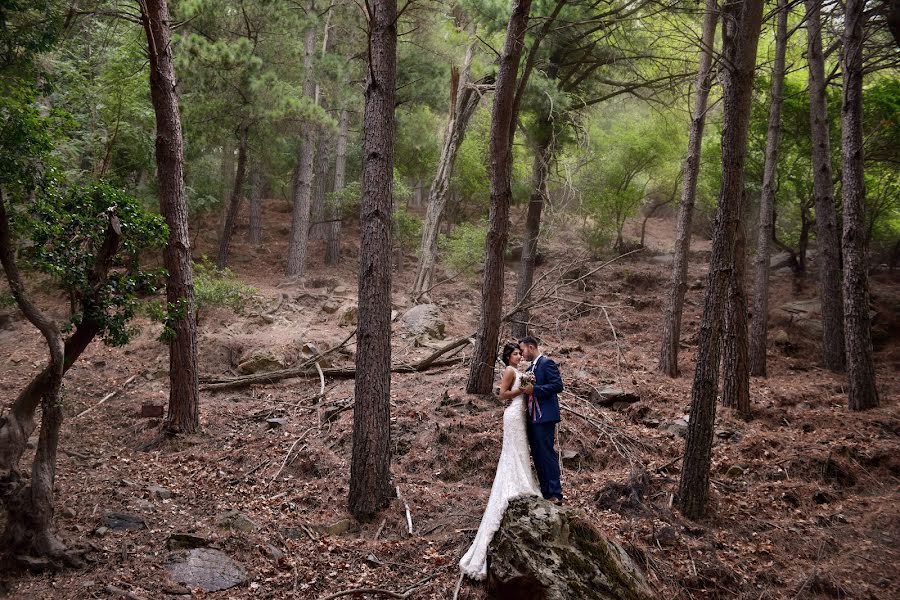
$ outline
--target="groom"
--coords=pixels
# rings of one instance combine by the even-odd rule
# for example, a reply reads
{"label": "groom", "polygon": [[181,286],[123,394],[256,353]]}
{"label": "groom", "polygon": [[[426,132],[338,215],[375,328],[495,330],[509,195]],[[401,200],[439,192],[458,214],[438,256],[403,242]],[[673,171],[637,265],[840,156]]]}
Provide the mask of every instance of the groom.
{"label": "groom", "polygon": [[529,403],[527,418],[527,436],[538,476],[543,497],[561,505],[563,498],[561,488],[559,459],[554,447],[557,424],[560,420],[560,408],[557,394],[563,391],[563,383],[556,363],[539,352],[537,339],[531,335],[519,340],[520,350],[524,359],[531,361],[530,371],[535,375],[535,385],[528,385],[521,389],[525,394],[533,396],[533,401]]}

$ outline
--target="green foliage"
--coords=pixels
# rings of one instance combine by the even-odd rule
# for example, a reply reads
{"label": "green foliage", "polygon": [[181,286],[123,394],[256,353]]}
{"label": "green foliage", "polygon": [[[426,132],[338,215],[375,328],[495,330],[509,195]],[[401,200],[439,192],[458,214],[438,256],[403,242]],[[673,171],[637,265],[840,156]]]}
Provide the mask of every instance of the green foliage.
{"label": "green foliage", "polygon": [[439,245],[445,264],[456,272],[472,276],[483,262],[485,251],[485,243],[487,232],[487,225],[483,222],[477,223],[464,223],[454,228],[450,234],[440,236]]}
{"label": "green foliage", "polygon": [[201,260],[193,262],[195,299],[198,315],[204,310],[211,308],[227,308],[238,314],[242,313],[257,294],[257,290],[238,279],[230,269],[219,270],[205,255]]}
{"label": "green foliage", "polygon": [[398,246],[405,252],[413,248],[420,240],[422,233],[422,218],[415,214],[409,211],[404,206],[395,206],[393,216],[393,231],[394,243]]}

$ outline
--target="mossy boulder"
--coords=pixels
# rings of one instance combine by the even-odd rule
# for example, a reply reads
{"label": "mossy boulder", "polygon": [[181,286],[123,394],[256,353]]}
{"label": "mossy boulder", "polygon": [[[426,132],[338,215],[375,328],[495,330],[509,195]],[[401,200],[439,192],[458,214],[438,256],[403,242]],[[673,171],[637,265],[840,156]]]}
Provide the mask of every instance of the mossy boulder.
{"label": "mossy boulder", "polygon": [[489,548],[488,591],[494,598],[524,600],[649,600],[654,597],[640,569],[620,546],[603,535],[581,513],[556,506],[539,498],[529,497],[511,500],[499,529],[495,534]]}

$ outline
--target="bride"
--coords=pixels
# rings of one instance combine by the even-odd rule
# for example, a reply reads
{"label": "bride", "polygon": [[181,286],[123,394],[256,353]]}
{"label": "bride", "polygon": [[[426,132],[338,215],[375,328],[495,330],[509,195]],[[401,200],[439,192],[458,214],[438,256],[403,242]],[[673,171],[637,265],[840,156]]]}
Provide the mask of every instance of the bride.
{"label": "bride", "polygon": [[472,545],[460,561],[460,568],[465,575],[477,580],[485,580],[487,572],[487,550],[492,537],[499,527],[510,499],[522,496],[542,496],[531,465],[531,459],[526,429],[524,396],[520,391],[522,376],[516,368],[522,358],[518,345],[514,343],[507,343],[502,350],[501,358],[506,366],[500,384],[500,398],[504,400],[512,399],[512,403],[504,410],[502,448],[489,499],[480,525]]}

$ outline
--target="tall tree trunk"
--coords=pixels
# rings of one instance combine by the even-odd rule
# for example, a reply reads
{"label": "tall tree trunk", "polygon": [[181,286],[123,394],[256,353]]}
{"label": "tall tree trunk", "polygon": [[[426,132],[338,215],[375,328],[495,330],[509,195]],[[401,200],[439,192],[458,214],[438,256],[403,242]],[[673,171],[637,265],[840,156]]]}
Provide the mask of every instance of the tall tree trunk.
{"label": "tall tree trunk", "polygon": [[[548,197],[547,182],[549,174],[550,164],[553,159],[553,138],[552,124],[546,120],[536,126],[540,136],[536,143],[532,174],[532,190],[527,211],[519,273],[517,282],[515,302],[519,304],[525,300],[532,286],[533,282],[542,212],[545,201]],[[512,335],[517,338],[522,338],[529,334],[528,323],[530,316],[530,310],[520,310],[512,318]]]}
{"label": "tall tree trunk", "polygon": [[734,245],[734,264],[726,297],[726,309],[723,366],[723,371],[726,375],[724,381],[722,397],[723,405],[734,409],[742,417],[748,420],[751,414],[750,405],[748,342],[748,323],[747,300],[745,290],[746,260],[746,222],[748,215],[749,204],[745,193],[742,202],[742,212],[745,217],[740,219],[737,227]]}
{"label": "tall tree trunk", "polygon": [[[348,112],[345,107],[340,113],[338,135],[336,145],[336,151],[334,181],[334,193],[344,189],[345,183],[346,164],[347,152],[348,124],[349,119]],[[326,231],[326,253],[325,264],[330,265],[336,265],[340,260],[341,207],[336,203],[332,203],[329,213],[329,222]]]}
{"label": "tall tree trunk", "polygon": [[163,431],[169,434],[192,433],[199,430],[199,385],[198,381],[196,315],[183,169],[183,141],[170,34],[170,17],[166,0],[145,0],[142,21],[148,42],[151,98],[156,117],[156,159],[159,184],[160,211],[165,218],[169,231],[168,243],[164,252],[164,264],[167,270],[166,295],[171,318],[169,343],[170,357],[170,383],[168,413]]}
{"label": "tall tree trunk", "polygon": [[507,246],[511,192],[511,146],[513,137],[514,101],[518,67],[523,48],[524,35],[528,24],[531,0],[514,0],[500,63],[493,104],[490,138],[490,166],[491,200],[489,215],[489,226],[486,238],[486,251],[480,317],[472,363],[466,387],[468,393],[487,394],[491,392],[497,353],[504,285],[504,254]]}
{"label": "tall tree trunk", "polygon": [[249,124],[245,122],[240,125],[239,130],[238,157],[233,187],[219,244],[217,259],[217,268],[222,269],[227,268],[230,242],[233,234],[234,225],[239,211],[244,188],[249,140]]}
{"label": "tall tree trunk", "polygon": [[311,217],[312,227],[309,239],[320,240],[325,238],[325,222],[326,218],[325,205],[326,196],[328,192],[328,176],[330,164],[330,152],[331,146],[328,139],[320,138],[315,159],[315,170],[313,180],[313,190],[311,208]]}
{"label": "tall tree trunk", "polygon": [[868,263],[865,233],[865,188],[863,155],[864,151],[862,121],[863,40],[865,15],[865,0],[848,0],[845,7],[842,64],[843,81],[842,128],[843,261],[844,265],[843,288],[848,377],[849,409],[854,410],[865,410],[879,405],[874,368],[869,314]]}
{"label": "tall tree trunk", "polygon": [[370,3],[369,40],[369,56],[365,93],[359,286],[359,321],[357,333],[357,347],[354,419],[349,508],[358,520],[368,519],[391,502],[390,470],[391,266],[392,191],[394,154],[394,118],[396,73],[397,13],[396,0],[374,0]]}
{"label": "tall tree trunk", "polygon": [[713,237],[710,268],[699,337],[697,362],[692,391],[691,411],[682,472],[677,495],[677,506],[688,518],[697,519],[705,513],[707,503],[720,354],[721,327],[725,302],[735,258],[734,248],[744,191],[744,171],[756,54],[761,25],[763,0],[743,0],[723,4],[723,54],[724,126],[722,134],[722,181]]}
{"label": "tall tree trunk", "polygon": [[842,372],[845,366],[843,320],[840,267],[840,239],[833,193],[829,128],[826,100],[826,85],[822,47],[820,11],[822,0],[805,0],[807,17],[811,134],[813,175],[817,234],[817,260],[819,267],[819,287],[822,310],[823,336],[823,358],[826,369],[836,372]]}
{"label": "tall tree trunk", "polygon": [[451,95],[450,114],[445,131],[442,151],[435,176],[430,187],[423,227],[419,260],[412,294],[416,297],[422,294],[433,286],[434,274],[437,252],[437,244],[442,216],[446,206],[450,183],[458,151],[462,144],[468,124],[478,105],[480,98],[478,91],[472,88],[470,80],[470,69],[475,44],[469,46],[461,74],[453,77],[455,69],[451,69]]}
{"label": "tall tree trunk", "polygon": [[771,249],[771,242],[774,236],[774,210],[776,187],[778,149],[780,136],[786,49],[788,9],[787,0],[778,0],[778,13],[775,56],[773,70],[763,183],[760,206],[755,267],[754,300],[749,359],[751,375],[766,377],[767,373],[767,360],[766,356],[768,321],[769,273]]}
{"label": "tall tree trunk", "polygon": [[717,0],[706,0],[701,46],[701,53],[696,84],[697,88],[687,154],[683,169],[683,185],[679,211],[669,299],[667,306],[658,370],[670,377],[678,377],[678,358],[684,299],[687,288],[688,265],[693,216],[708,98],[713,79],[712,70],[712,56],[719,13]]}
{"label": "tall tree trunk", "polygon": [[[317,140],[317,127],[313,122],[305,121],[301,128],[302,141],[294,174],[292,190],[293,207],[292,222],[288,252],[286,275],[290,277],[301,277],[305,275],[310,227],[313,165]],[[315,85],[312,69],[312,63],[315,46],[315,28],[310,26],[305,35],[304,44],[304,62],[305,76],[302,93],[308,98],[315,99]],[[314,2],[310,2],[310,9],[314,10]]]}
{"label": "tall tree trunk", "polygon": [[253,247],[257,247],[261,244],[262,230],[262,187],[263,185],[261,161],[257,160],[252,163],[250,170],[249,184],[250,188],[249,209],[249,217],[248,240]]}

